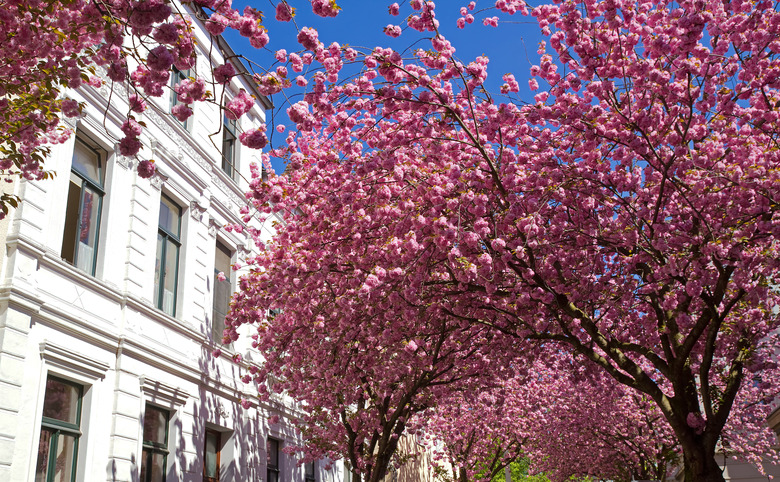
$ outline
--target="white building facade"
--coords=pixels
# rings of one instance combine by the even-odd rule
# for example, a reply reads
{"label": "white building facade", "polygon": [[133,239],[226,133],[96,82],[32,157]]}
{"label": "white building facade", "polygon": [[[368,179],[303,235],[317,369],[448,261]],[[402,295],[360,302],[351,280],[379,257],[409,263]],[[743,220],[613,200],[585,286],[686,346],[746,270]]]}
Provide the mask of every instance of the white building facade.
{"label": "white building facade", "polygon": [[[235,124],[226,121],[217,104],[195,103],[193,116],[184,125],[169,114],[176,93],[150,100],[150,108],[136,118],[146,124],[140,158],[154,158],[157,172],[150,180],[138,177],[133,160],[122,157],[115,146],[127,107],[124,86],[86,87],[69,95],[86,104],[83,117],[72,124],[75,133],[66,144],[53,146],[47,168],[57,173],[52,181],[19,182],[9,187],[24,201],[0,226],[5,248],[0,255],[0,481],[43,481],[268,481],[330,482],[343,479],[342,465],[320,462],[302,466],[282,449],[297,442],[291,419],[297,415],[294,406],[282,400],[260,403],[253,387],[240,381],[253,354],[246,337],[231,346],[221,347],[222,321],[238,277],[228,267],[251,254],[251,238],[221,229],[227,223],[239,223],[252,162],[259,162],[259,153],[239,145],[236,135],[263,122],[270,103],[255,91],[250,79],[238,75],[225,90],[228,97],[244,89],[258,98],[255,107]],[[232,53],[226,45],[215,45],[195,19],[199,48],[196,68],[182,75],[203,75]],[[215,360],[210,354],[218,347],[226,354]],[[242,398],[252,402],[249,410],[240,406]],[[218,281],[217,272],[225,272],[229,281]],[[241,354],[245,361],[233,362],[233,354]],[[281,417],[278,424],[268,422],[275,415]]]}

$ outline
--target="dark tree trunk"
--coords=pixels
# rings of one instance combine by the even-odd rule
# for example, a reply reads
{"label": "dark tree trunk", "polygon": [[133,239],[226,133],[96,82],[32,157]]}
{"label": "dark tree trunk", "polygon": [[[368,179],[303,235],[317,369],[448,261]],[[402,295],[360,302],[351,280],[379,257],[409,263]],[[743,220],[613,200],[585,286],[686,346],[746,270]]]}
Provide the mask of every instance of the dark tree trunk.
{"label": "dark tree trunk", "polygon": [[715,445],[704,441],[704,437],[698,436],[682,442],[684,469],[684,477],[685,482],[724,482],[723,470],[718,464],[715,457]]}
{"label": "dark tree trunk", "polygon": [[468,478],[466,469],[464,467],[460,467],[459,469],[459,473],[458,482],[468,482]]}
{"label": "dark tree trunk", "polygon": [[685,482],[724,482],[725,480],[723,476],[722,469],[717,463],[714,457],[694,458],[689,458],[686,453],[685,468]]}

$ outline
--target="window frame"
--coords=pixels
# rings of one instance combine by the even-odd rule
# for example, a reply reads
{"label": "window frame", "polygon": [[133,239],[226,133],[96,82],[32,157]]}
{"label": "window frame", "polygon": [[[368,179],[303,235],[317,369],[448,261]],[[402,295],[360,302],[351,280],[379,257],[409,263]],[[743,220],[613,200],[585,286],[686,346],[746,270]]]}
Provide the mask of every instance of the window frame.
{"label": "window frame", "polygon": [[[152,473],[148,468],[152,466],[152,457],[156,454],[163,454],[162,468],[163,468],[162,480],[165,481],[167,477],[167,462],[170,452],[168,448],[168,443],[170,435],[170,431],[171,411],[146,402],[144,412],[144,422],[142,425],[142,458],[139,468],[139,478],[140,482],[151,482]],[[151,409],[165,414],[165,440],[163,444],[146,440],[143,428],[146,422],[147,412]],[[141,479],[141,470],[144,464],[144,460],[146,463],[147,471],[146,476],[146,480]]]}
{"label": "window frame", "polygon": [[[309,462],[305,462],[303,465],[304,469],[304,482],[316,482],[316,466],[314,461]],[[311,467],[311,474],[308,473],[307,468]]]}
{"label": "window frame", "polygon": [[[75,168],[72,161],[66,201],[66,214],[64,228],[65,230],[73,220],[69,220],[67,208],[71,195],[71,184],[74,175],[81,181],[80,188],[80,194],[78,202],[78,213],[75,221],[76,225],[74,232],[75,238],[68,241],[73,242],[72,261],[65,256],[67,233],[63,232],[63,238],[60,255],[66,262],[90,275],[95,276],[97,265],[97,257],[100,240],[100,228],[102,221],[103,198],[106,194],[105,187],[105,173],[107,154],[104,150],[95,147],[91,141],[79,132],[74,141],[95,154],[97,160],[98,180],[92,179]],[[97,193],[97,218],[95,224],[95,245],[93,250],[90,270],[82,269],[79,265],[79,235],[82,229],[82,225],[84,209],[84,197],[85,187]],[[77,147],[74,143],[73,157],[75,159]]]}
{"label": "window frame", "polygon": [[[221,455],[222,433],[216,430],[206,428],[204,437],[203,480],[205,482],[219,482],[220,477]],[[207,476],[206,471],[206,461],[208,434],[216,435],[216,477]]]}
{"label": "window frame", "polygon": [[[266,438],[266,452],[267,458],[266,469],[266,482],[272,482],[271,474],[275,475],[274,482],[280,482],[280,460],[279,454],[282,444],[281,440],[270,437]],[[276,444],[276,448],[275,453],[276,457],[275,464],[271,464],[271,457],[270,444],[272,443]]]}
{"label": "window frame", "polygon": [[[169,203],[178,209],[178,235],[169,231],[169,230],[161,225],[158,212],[158,240],[162,239],[162,246],[159,259],[154,260],[160,263],[160,270],[159,275],[155,281],[157,284],[157,301],[154,307],[175,318],[176,314],[178,285],[178,276],[181,246],[181,233],[183,210],[181,206],[168,196],[161,194],[160,204],[161,208],[163,203],[163,198],[167,199]],[[167,313],[164,308],[164,295],[166,274],[164,269],[167,256],[168,241],[172,241],[176,248],[175,270],[173,284],[173,299],[171,313]]]}
{"label": "window frame", "polygon": [[[60,433],[63,433],[74,438],[72,459],[71,464],[71,472],[69,480],[73,482],[77,474],[79,443],[80,439],[83,434],[80,428],[84,394],[84,386],[78,383],[50,374],[46,377],[47,385],[50,379],[72,387],[78,388],[78,394],[76,418],[76,423],[74,424],[41,415],[40,433],[47,431],[52,433],[49,440],[48,457],[46,464],[46,482],[50,482],[54,480],[56,463],[57,463],[57,450]],[[44,390],[44,406],[46,402],[46,395],[49,390]],[[40,442],[39,440],[38,456],[40,457]],[[38,466],[36,463],[36,474],[38,471]]]}
{"label": "window frame", "polygon": [[[222,140],[221,167],[222,171],[230,178],[234,180],[238,177],[238,158],[237,154],[238,136],[238,124],[236,120],[229,119],[223,112],[223,135]],[[230,142],[229,148],[226,148],[226,142]],[[230,154],[226,155],[228,151]]]}
{"label": "window frame", "polygon": [[[223,336],[221,333],[217,336],[218,333],[214,331],[217,327],[217,312],[216,308],[217,296],[217,289],[218,283],[227,283],[229,286],[227,301],[227,308],[225,313],[221,320],[222,332],[224,332],[225,323],[224,321],[229,309],[229,304],[233,293],[232,274],[232,267],[235,251],[231,250],[229,246],[218,239],[215,244],[214,282],[213,286],[212,307],[212,318],[211,335],[214,342],[221,345]],[[229,256],[229,263],[226,270],[221,271],[217,265],[217,255],[221,251]],[[222,271],[226,278],[226,281],[218,281],[218,273]],[[225,248],[221,250],[220,247]]]}

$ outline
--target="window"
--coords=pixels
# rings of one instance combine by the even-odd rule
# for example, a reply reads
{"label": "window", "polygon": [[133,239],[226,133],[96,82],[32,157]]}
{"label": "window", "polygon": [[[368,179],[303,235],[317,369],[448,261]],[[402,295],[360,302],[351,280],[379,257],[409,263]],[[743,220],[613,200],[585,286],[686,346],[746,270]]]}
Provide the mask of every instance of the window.
{"label": "window", "polygon": [[315,466],[314,462],[309,462],[304,464],[304,482],[316,482],[315,473]]}
{"label": "window", "polygon": [[74,149],[68,194],[66,204],[65,226],[62,244],[61,255],[64,260],[91,275],[95,275],[95,270],[102,199],[104,193],[103,186],[104,154],[88,145],[81,139],[77,137]]}
{"label": "window", "polygon": [[[170,110],[172,111],[173,107],[179,104],[178,97],[176,91],[174,90],[174,86],[184,80],[188,79],[190,76],[190,71],[189,69],[182,71],[174,66],[172,69],[170,80],[171,93],[170,104]],[[190,118],[180,123],[185,129],[189,129],[189,124]]]}
{"label": "window", "polygon": [[169,412],[165,410],[147,404],[145,410],[143,425],[143,444],[140,477],[141,482],[164,482],[166,475],[166,467],[168,451],[167,445],[168,441]]}
{"label": "window", "polygon": [[219,482],[220,460],[221,433],[213,430],[207,429],[205,438],[204,461],[204,467],[203,482]]}
{"label": "window", "polygon": [[78,446],[79,439],[81,435],[80,426],[83,386],[52,376],[47,378],[44,400],[35,482],[75,482]]}
{"label": "window", "polygon": [[222,152],[222,169],[227,175],[233,179],[237,178],[237,163],[236,152],[237,128],[236,121],[223,116],[223,129]]}
{"label": "window", "polygon": [[157,242],[154,287],[154,302],[155,306],[171,316],[175,316],[179,250],[181,243],[180,239],[181,219],[181,208],[163,194],[160,202],[159,225]]}
{"label": "window", "polygon": [[271,321],[275,319],[278,315],[282,313],[282,309],[278,308],[273,308],[275,309],[269,309],[268,312],[268,321]]}
{"label": "window", "polygon": [[[216,343],[221,343],[225,326],[225,318],[228,311],[232,290],[230,279],[232,252],[220,242],[216,242],[216,248],[214,278],[212,326],[212,338]],[[224,273],[226,279],[221,282],[218,277],[220,272]]]}
{"label": "window", "polygon": [[277,440],[269,438],[267,441],[267,475],[266,482],[279,482],[279,448],[280,442]]}

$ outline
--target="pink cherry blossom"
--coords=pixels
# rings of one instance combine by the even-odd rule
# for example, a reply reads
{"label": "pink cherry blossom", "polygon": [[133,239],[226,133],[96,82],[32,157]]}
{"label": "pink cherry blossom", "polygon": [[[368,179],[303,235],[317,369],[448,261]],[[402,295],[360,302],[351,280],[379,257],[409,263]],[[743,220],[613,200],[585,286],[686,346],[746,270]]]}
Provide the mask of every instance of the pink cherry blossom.
{"label": "pink cherry blossom", "polygon": [[267,145],[268,141],[265,131],[265,126],[260,127],[262,128],[252,129],[239,134],[239,139],[242,144],[253,149],[261,149]]}
{"label": "pink cherry blossom", "polygon": [[81,110],[78,104],[78,102],[72,99],[64,99],[62,102],[61,107],[63,114],[67,117],[76,117],[80,116]]}
{"label": "pink cherry blossom", "polygon": [[214,75],[215,81],[221,84],[227,84],[232,77],[236,75],[235,67],[229,62],[219,66],[214,69]]}
{"label": "pink cherry blossom", "polygon": [[243,88],[237,95],[226,104],[225,109],[225,116],[231,119],[236,120],[249,111],[255,105],[255,101]]}
{"label": "pink cherry blossom", "polygon": [[156,170],[153,160],[142,160],[138,165],[137,169],[138,175],[142,178],[151,178],[154,174]]}
{"label": "pink cherry blossom", "polygon": [[294,13],[294,9],[285,1],[281,1],[276,5],[275,12],[275,16],[276,20],[283,22],[288,22],[293,19]]}
{"label": "pink cherry blossom", "polygon": [[391,37],[396,38],[400,36],[402,32],[401,27],[397,25],[388,24],[385,28],[384,31],[385,34]]}
{"label": "pink cherry blossom", "polygon": [[317,31],[315,29],[308,27],[303,27],[298,34],[297,39],[300,44],[306,49],[314,51],[317,50],[319,44]]}

